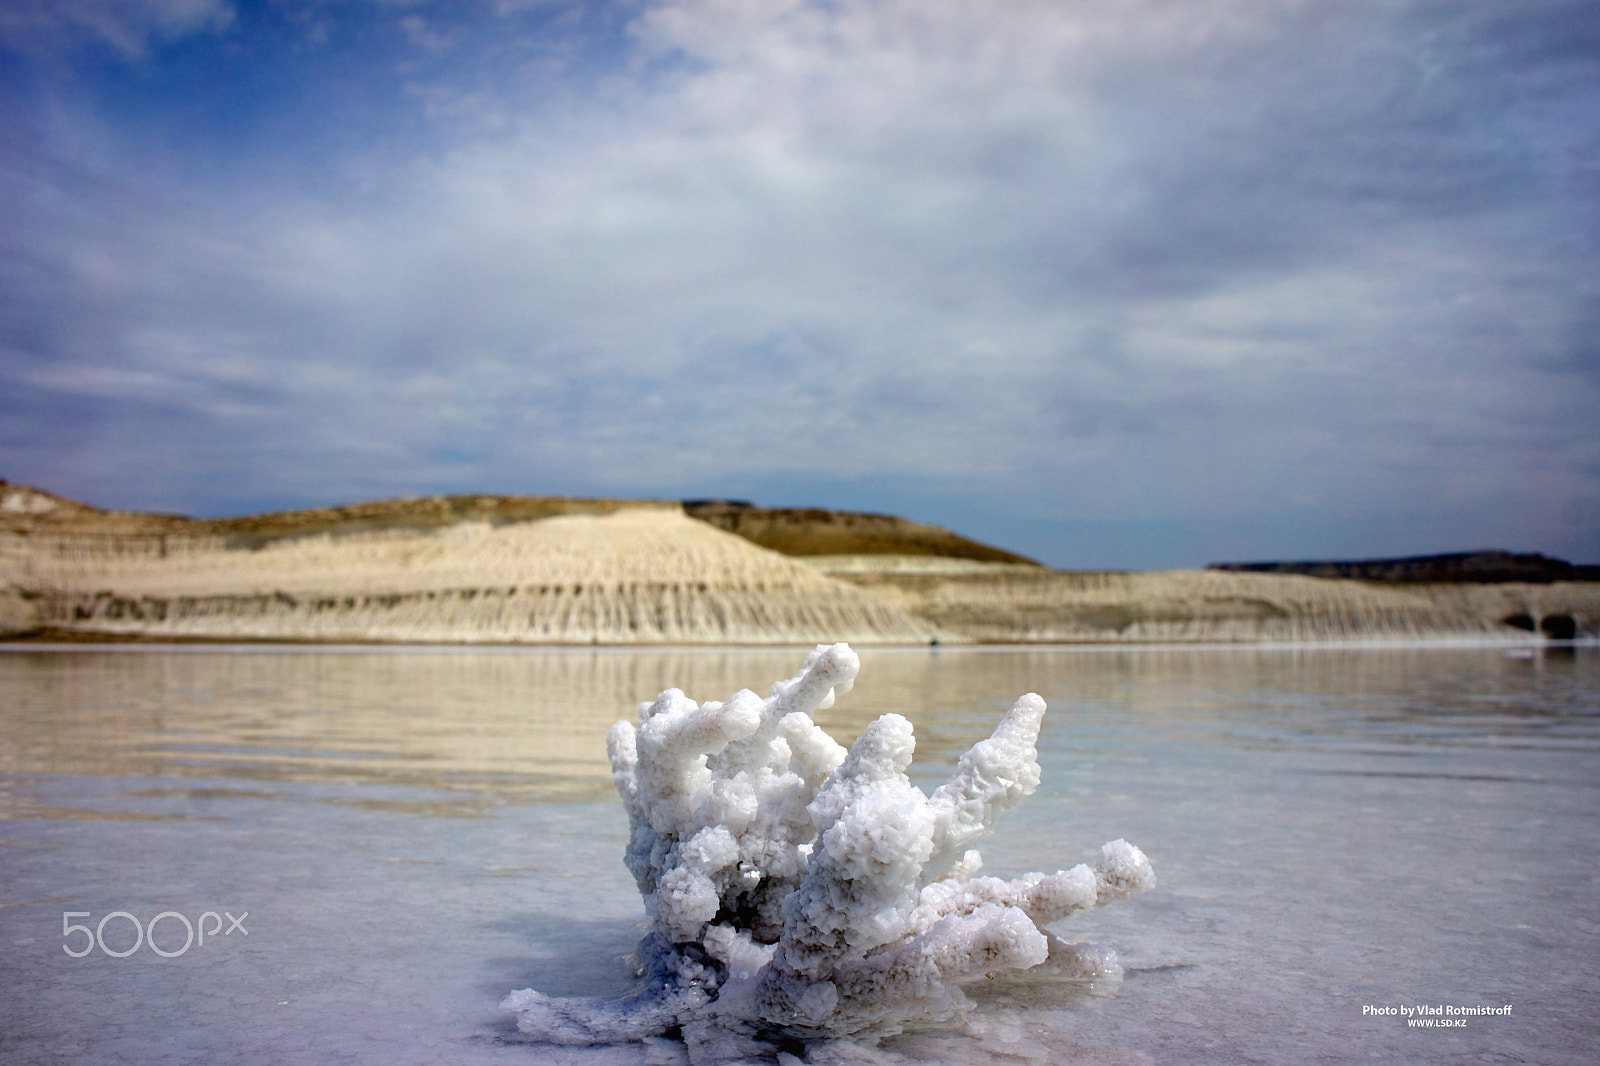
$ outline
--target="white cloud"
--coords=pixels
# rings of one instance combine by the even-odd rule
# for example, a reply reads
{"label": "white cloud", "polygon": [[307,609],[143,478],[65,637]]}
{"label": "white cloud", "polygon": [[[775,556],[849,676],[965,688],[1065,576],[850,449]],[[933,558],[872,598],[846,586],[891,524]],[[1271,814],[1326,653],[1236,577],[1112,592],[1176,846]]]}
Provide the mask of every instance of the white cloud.
{"label": "white cloud", "polygon": [[39,222],[40,246],[67,278],[56,291],[85,321],[58,328],[0,375],[67,406],[111,397],[163,405],[176,480],[214,497],[220,469],[252,470],[248,491],[334,498],[433,488],[703,495],[730,485],[841,484],[871,476],[1057,520],[1317,526],[1329,538],[1373,522],[1374,553],[1451,547],[1411,543],[1429,506],[1498,540],[1506,500],[1527,515],[1518,547],[1570,548],[1596,531],[1595,376],[1570,346],[1587,305],[1571,284],[1596,221],[1587,201],[1525,191],[1577,164],[1521,151],[1512,104],[1453,96],[1499,89],[1412,48],[1427,38],[1382,5],[724,2],[658,3],[633,25],[634,51],[580,92],[545,96],[542,83],[414,83],[465,110],[456,128],[401,154],[368,200],[262,187],[120,226]]}
{"label": "white cloud", "polygon": [[232,21],[236,12],[230,0],[9,0],[0,7],[0,41],[24,51],[52,51],[75,46],[87,38],[106,44],[132,59],[144,58],[151,40],[168,41],[195,33],[223,31]]}

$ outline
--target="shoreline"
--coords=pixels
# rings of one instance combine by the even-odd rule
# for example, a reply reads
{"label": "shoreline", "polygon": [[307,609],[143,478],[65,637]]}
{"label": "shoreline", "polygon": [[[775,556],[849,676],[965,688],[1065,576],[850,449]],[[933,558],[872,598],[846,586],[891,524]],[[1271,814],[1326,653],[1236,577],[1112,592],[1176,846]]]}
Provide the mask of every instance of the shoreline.
{"label": "shoreline", "polygon": [[[326,641],[287,639],[246,641],[203,638],[174,639],[140,636],[106,638],[95,634],[69,634],[66,639],[10,636],[0,640],[0,653],[105,651],[110,652],[188,652],[438,653],[545,654],[665,652],[715,652],[788,653],[811,650],[811,644],[590,644],[367,641]],[[873,654],[894,653],[967,654],[1032,652],[1217,651],[1371,650],[1451,650],[1566,651],[1600,647],[1600,638],[1589,637],[1572,640],[1551,640],[1543,638],[1445,637],[1412,639],[1402,638],[1340,639],[1289,641],[1151,642],[1085,641],[1069,642],[863,645]]]}

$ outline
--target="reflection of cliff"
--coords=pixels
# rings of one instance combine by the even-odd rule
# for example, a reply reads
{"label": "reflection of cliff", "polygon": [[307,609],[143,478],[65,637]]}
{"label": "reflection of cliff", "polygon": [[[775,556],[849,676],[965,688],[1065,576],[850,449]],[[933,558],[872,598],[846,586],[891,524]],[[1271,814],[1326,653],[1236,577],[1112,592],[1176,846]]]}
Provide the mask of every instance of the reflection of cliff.
{"label": "reflection of cliff", "polygon": [[671,502],[487,496],[433,497],[229,519],[110,512],[0,481],[0,634],[94,638],[582,644],[789,644],[841,640],[861,643],[1381,639],[1600,634],[1600,582],[1389,583],[1252,572],[1075,573],[1054,571],[932,526],[882,516],[690,504],[699,521]]}
{"label": "reflection of cliff", "polygon": [[[64,654],[6,654],[0,666],[0,779],[62,774],[157,778],[160,789],[179,794],[200,778],[196,801],[219,795],[217,778],[236,781],[237,795],[266,794],[278,781],[428,787],[450,793],[424,814],[469,814],[494,803],[536,798],[616,799],[604,736],[615,720],[635,718],[640,701],[677,686],[697,701],[726,699],[741,686],[764,692],[776,672],[793,667],[793,649],[527,649],[433,648],[410,652],[257,647],[230,655],[85,649]],[[1392,707],[1400,717],[1426,713],[1416,699],[1418,675],[1461,676],[1462,654],[1472,657],[1484,697],[1509,700],[1525,688],[1525,674],[1551,666],[1549,657],[1512,658],[1495,648],[1464,652],[1404,647],[1348,657],[1328,651],[1242,647],[1225,656],[1197,655],[1181,648],[1115,648],[1068,656],[1046,649],[996,655],[981,649],[865,649],[861,681],[816,721],[835,735],[856,734],[880,714],[899,713],[915,720],[918,779],[929,791],[945,779],[958,756],[993,727],[994,694],[1024,684],[1037,689],[1060,713],[1075,702],[1127,706],[1142,716],[1200,731],[1213,714],[1259,713],[1261,691],[1303,692],[1319,700],[1358,690],[1372,707]],[[30,786],[0,788],[0,817],[120,817],[126,806],[107,794],[104,811],[42,809]],[[1044,747],[1073,743],[1070,713],[1046,718]],[[1519,728],[1535,741],[1552,723],[1533,712]],[[1442,699],[1437,713],[1454,720],[1460,704]],[[1222,693],[1221,702],[1194,703],[1195,692]]]}

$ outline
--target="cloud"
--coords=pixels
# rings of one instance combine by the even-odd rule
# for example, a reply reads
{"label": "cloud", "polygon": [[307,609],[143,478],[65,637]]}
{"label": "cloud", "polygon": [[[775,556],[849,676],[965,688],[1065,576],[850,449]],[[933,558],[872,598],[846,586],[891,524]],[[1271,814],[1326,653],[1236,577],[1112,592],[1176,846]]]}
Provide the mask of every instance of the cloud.
{"label": "cloud", "polygon": [[[314,90],[341,85],[338,69],[305,68],[301,90],[242,144],[162,146],[226,181],[185,180],[139,166],[149,144],[91,136],[93,108],[66,109],[8,181],[22,196],[0,266],[8,281],[0,381],[35,413],[0,442],[12,478],[37,470],[57,490],[200,510],[433,489],[761,496],[776,502],[857,503],[860,486],[968,530],[1028,527],[1027,549],[1067,565],[1087,525],[1161,529],[1128,565],[1351,549],[1372,554],[1495,544],[1583,554],[1600,538],[1594,323],[1596,43],[1566,5],[1347,4],[747,3],[725,0],[584,11],[585,23],[559,5],[458,14],[428,4],[367,11],[393,43],[361,69],[389,71],[373,127],[335,130]],[[140,479],[83,474],[135,439],[162,460]]]}
{"label": "cloud", "polygon": [[10,0],[0,8],[0,42],[17,50],[39,53],[68,50],[90,41],[107,45],[129,59],[144,58],[152,41],[170,41],[195,33],[224,31],[234,19],[234,6],[226,0]]}

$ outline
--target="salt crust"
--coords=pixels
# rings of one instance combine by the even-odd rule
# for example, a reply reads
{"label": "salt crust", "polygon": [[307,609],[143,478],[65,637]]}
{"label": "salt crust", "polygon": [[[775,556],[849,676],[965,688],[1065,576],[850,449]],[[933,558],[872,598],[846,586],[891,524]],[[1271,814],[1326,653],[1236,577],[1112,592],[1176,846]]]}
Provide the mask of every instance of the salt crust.
{"label": "salt crust", "polygon": [[950,1022],[972,1007],[960,983],[1007,969],[1076,980],[1121,978],[1114,951],[1063,942],[1042,928],[1072,914],[1155,886],[1147,857],[1122,839],[1103,845],[1098,864],[1010,880],[976,876],[982,859],[973,847],[1001,813],[1019,804],[1040,782],[1035,746],[1046,703],[1034,693],[1021,696],[990,737],[963,755],[950,781],[927,796],[906,777],[915,746],[911,722],[891,713],[870,724],[847,753],[809,717],[851,689],[860,658],[843,643],[816,647],[794,678],[776,683],[765,701],[748,690],[700,706],[674,688],[641,707],[638,727],[619,721],[608,734],[609,759],[632,829],[625,860],[638,885],[653,927],[637,951],[645,980],[638,992],[619,1000],[555,999],[526,988],[501,1001],[527,1037],[564,1046],[641,1042],[659,1056],[663,1034],[681,1034],[690,1063],[764,1062],[831,1061],[850,1048],[866,1053],[879,1039],[918,1026]]}

